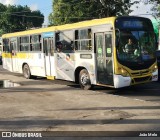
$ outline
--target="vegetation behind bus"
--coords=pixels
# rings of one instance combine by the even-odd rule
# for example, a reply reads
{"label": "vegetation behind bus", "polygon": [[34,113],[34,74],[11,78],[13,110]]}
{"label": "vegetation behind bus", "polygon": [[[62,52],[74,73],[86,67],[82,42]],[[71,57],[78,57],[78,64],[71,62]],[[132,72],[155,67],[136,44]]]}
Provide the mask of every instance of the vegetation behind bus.
{"label": "vegetation behind bus", "polygon": [[[53,12],[51,13],[49,17],[49,21],[50,25],[59,25],[77,22],[87,20],[98,18],[101,18],[115,16],[128,15],[133,11],[130,9],[132,5],[142,2],[145,4],[151,3],[154,5],[152,9],[151,9],[155,16],[160,16],[160,5],[159,7],[160,1],[158,0],[133,0],[135,1],[128,0],[122,1],[112,0],[80,0],[82,1],[74,0],[60,0],[62,1],[57,0],[53,0]],[[135,7],[138,8],[138,7],[139,6]]]}
{"label": "vegetation behind bus", "polygon": [[132,5],[139,2],[140,1],[136,0],[133,2],[129,1],[131,0],[119,1],[117,3],[117,0],[83,0],[79,1],[75,0],[60,0],[62,1],[57,0],[53,0],[53,11],[50,15],[49,17],[49,21],[51,25],[58,25],[72,23],[87,20],[98,18],[101,18],[114,16],[127,15],[132,11],[130,9],[131,5]]}
{"label": "vegetation behind bus", "polygon": [[38,11],[31,11],[31,10],[28,6],[24,6],[18,5],[19,6],[13,5],[9,5],[7,6],[0,3],[0,13],[1,11],[0,25],[1,29],[0,30],[0,36],[5,33],[21,31],[25,30],[29,28],[36,27],[41,27],[44,21],[44,16],[41,12],[37,10]]}
{"label": "vegetation behind bus", "polygon": [[160,19],[152,19],[152,22],[154,30],[156,37],[158,43],[159,31],[160,23]]}

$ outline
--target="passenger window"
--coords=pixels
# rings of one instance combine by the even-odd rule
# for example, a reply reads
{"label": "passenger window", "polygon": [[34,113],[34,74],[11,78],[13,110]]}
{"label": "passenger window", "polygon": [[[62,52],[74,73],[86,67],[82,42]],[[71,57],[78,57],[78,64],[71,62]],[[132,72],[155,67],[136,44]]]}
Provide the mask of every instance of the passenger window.
{"label": "passenger window", "polygon": [[42,50],[41,47],[41,35],[34,35],[32,36],[31,37],[31,51],[41,51]]}
{"label": "passenger window", "polygon": [[93,49],[92,46],[92,34],[91,29],[84,29],[82,30],[75,30],[75,50],[79,50],[82,51],[86,50],[91,51]]}
{"label": "passenger window", "polygon": [[73,38],[73,31],[66,31],[62,32],[56,33],[56,48],[57,52],[70,53],[72,53],[74,49]]}
{"label": "passenger window", "polygon": [[10,52],[9,45],[9,39],[3,39],[3,52]]}
{"label": "passenger window", "polygon": [[28,40],[30,40],[29,37],[30,36],[23,36],[25,37],[20,37],[20,51],[30,51],[30,41]]}

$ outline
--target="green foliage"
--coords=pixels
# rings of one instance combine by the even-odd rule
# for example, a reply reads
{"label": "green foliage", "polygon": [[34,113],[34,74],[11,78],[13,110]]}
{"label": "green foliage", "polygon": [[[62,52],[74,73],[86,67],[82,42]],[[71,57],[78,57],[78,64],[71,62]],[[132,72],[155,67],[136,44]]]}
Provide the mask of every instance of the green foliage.
{"label": "green foliage", "polygon": [[149,3],[154,5],[152,9],[153,13],[153,15],[157,16],[155,17],[160,17],[160,0],[148,0],[148,4]]}
{"label": "green foliage", "polygon": [[87,20],[91,19],[107,17],[114,16],[127,15],[131,12],[130,8],[134,3],[138,3],[138,1],[131,2],[131,0],[89,0],[53,0],[53,13],[51,13],[49,17],[49,21],[51,25],[58,25],[70,23]]}
{"label": "green foliage", "polygon": [[29,28],[38,27],[42,26],[42,25],[44,21],[44,15],[39,11],[31,11],[29,7],[25,6],[17,5],[19,6],[14,5],[10,5],[6,6],[0,3],[0,12],[1,12],[0,16],[0,20],[1,34],[6,33],[12,32],[21,31],[25,30]]}

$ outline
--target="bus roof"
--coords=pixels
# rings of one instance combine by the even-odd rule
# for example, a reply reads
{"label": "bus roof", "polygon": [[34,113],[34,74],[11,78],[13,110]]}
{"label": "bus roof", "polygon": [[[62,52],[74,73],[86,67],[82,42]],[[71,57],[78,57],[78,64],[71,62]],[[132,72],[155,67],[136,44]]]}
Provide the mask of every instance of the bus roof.
{"label": "bus roof", "polygon": [[[43,28],[29,30],[18,32],[10,33],[2,35],[2,38],[8,38],[12,37],[23,36],[33,34],[38,34],[46,32],[52,32],[66,30],[75,29],[88,27],[92,26],[105,24],[108,23],[106,24],[110,24],[114,25],[114,21],[118,18],[122,18],[120,17],[106,17],[108,18],[96,19],[85,21],[74,23],[62,25],[56,26],[54,26]],[[136,16],[121,16],[124,17],[134,17]],[[136,17],[138,18],[143,18],[141,17]]]}
{"label": "bus roof", "polygon": [[99,25],[107,23],[114,24],[114,22],[116,18],[117,17],[110,17],[108,18],[96,19],[85,21],[74,23],[62,25],[56,26],[54,26],[43,28],[29,30],[18,32],[10,33],[2,35],[2,38],[6,38],[20,36],[28,35],[33,34],[39,34],[45,32],[57,31],[66,30],[80,28],[82,28],[90,26]]}

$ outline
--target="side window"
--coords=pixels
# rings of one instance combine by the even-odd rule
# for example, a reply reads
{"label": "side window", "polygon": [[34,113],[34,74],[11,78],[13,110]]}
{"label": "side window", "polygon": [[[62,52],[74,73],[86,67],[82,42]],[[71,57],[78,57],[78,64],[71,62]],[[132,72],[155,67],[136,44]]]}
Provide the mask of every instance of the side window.
{"label": "side window", "polygon": [[93,49],[92,46],[92,34],[91,29],[84,29],[82,30],[75,30],[75,50],[79,50],[82,51],[86,50],[91,51]]}
{"label": "side window", "polygon": [[57,33],[56,34],[56,48],[57,52],[60,52],[69,53],[73,52],[74,48],[73,43],[73,31],[65,31]]}
{"label": "side window", "polygon": [[3,39],[3,52],[7,52],[6,53],[10,52],[9,45],[9,39]]}
{"label": "side window", "polygon": [[63,52],[63,45],[61,41],[62,40],[61,35],[61,33],[59,32],[57,33],[56,34],[56,38],[55,36],[56,40],[56,51],[59,52]]}
{"label": "side window", "polygon": [[18,51],[17,46],[17,38],[13,37],[14,38],[10,38],[10,50],[12,53],[16,51]]}
{"label": "side window", "polygon": [[31,43],[31,51],[41,51],[42,50],[41,47],[41,35],[33,35],[30,37]]}
{"label": "side window", "polygon": [[30,51],[30,41],[29,36],[23,36],[25,37],[20,37],[20,51]]}

